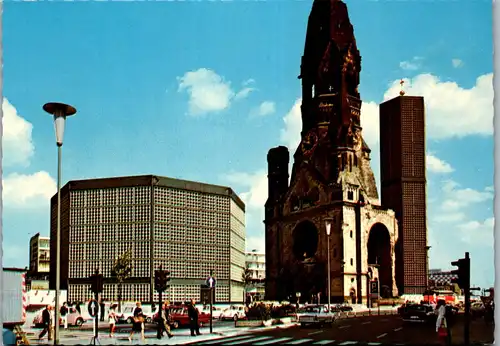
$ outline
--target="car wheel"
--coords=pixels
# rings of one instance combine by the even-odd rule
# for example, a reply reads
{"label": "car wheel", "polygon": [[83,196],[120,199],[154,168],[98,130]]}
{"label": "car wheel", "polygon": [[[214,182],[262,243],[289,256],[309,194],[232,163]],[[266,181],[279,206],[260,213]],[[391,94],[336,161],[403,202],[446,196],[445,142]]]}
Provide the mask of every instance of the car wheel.
{"label": "car wheel", "polygon": [[238,320],[238,316],[236,313],[233,317],[233,320],[236,321]]}
{"label": "car wheel", "polygon": [[133,321],[132,318],[131,319],[130,317],[126,319],[126,321],[128,324],[132,324]]}
{"label": "car wheel", "polygon": [[199,325],[200,328],[203,327],[204,323],[202,322],[200,322]]}
{"label": "car wheel", "polygon": [[83,320],[82,318],[78,318],[75,322],[75,325],[79,327],[80,327],[82,326],[84,321]]}
{"label": "car wheel", "polygon": [[178,321],[174,321],[172,324],[173,328],[175,329],[179,328],[180,325]]}
{"label": "car wheel", "polygon": [[152,321],[153,320],[149,317],[146,318],[146,323],[151,323]]}

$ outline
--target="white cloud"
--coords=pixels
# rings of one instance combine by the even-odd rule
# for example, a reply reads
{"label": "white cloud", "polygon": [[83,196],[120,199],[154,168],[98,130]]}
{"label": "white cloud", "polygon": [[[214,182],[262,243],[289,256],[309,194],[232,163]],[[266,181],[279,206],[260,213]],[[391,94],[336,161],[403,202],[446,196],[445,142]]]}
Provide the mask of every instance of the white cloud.
{"label": "white cloud", "polygon": [[19,115],[15,107],[5,98],[3,98],[2,106],[3,114],[3,132],[2,143],[3,159],[2,164],[7,167],[12,166],[20,166],[25,167],[29,166],[30,160],[34,153],[34,146],[32,140],[32,124]]}
{"label": "white cloud", "polygon": [[247,87],[246,87],[241,90],[234,96],[234,100],[240,100],[245,98],[252,92],[256,90],[255,88]]}
{"label": "white cloud", "polygon": [[489,245],[493,248],[494,240],[494,218],[492,217],[482,221],[470,221],[466,223],[460,224],[456,227],[461,231],[462,240],[466,243],[474,243],[484,245]]}
{"label": "white cloud", "polygon": [[452,59],[452,64],[454,68],[459,68],[463,66],[464,64],[464,62],[460,59]]}
{"label": "white cloud", "polygon": [[240,193],[239,196],[243,201],[248,209],[253,210],[259,209],[263,211],[264,205],[267,199],[268,195],[267,176],[266,171],[262,170],[252,174],[240,172],[233,172],[228,174],[223,178],[231,184],[243,188],[247,192]]}
{"label": "white cloud", "polygon": [[470,188],[460,188],[459,184],[451,180],[449,180],[444,182],[442,189],[444,193],[445,200],[442,204],[441,208],[446,211],[455,211],[466,207],[471,205],[488,201],[492,200],[494,196],[494,192],[488,191],[488,188],[482,191],[475,190]]}
{"label": "white cloud", "polygon": [[438,158],[432,154],[427,154],[426,157],[426,167],[429,172],[436,173],[450,173],[454,171],[453,167],[448,163]]}
{"label": "white cloud", "polygon": [[3,203],[6,208],[23,208],[46,207],[49,205],[50,199],[57,191],[56,181],[45,171],[40,171],[30,175],[14,173],[7,175],[3,180]]}
{"label": "white cloud", "polygon": [[400,62],[400,68],[404,69],[405,70],[417,70],[421,67],[423,58],[421,57],[414,57],[409,61],[404,61]]}
{"label": "white cloud", "polygon": [[275,107],[275,103],[271,101],[263,101],[259,106],[255,108],[250,112],[251,116],[265,116],[273,114],[276,110]]}
{"label": "white cloud", "polygon": [[[405,95],[424,96],[426,111],[426,129],[428,138],[441,139],[474,135],[492,135],[493,131],[493,73],[478,77],[474,86],[470,89],[466,89],[451,81],[442,81],[436,76],[429,74],[421,74],[410,80],[405,80]],[[390,87],[384,95],[384,101],[400,95],[400,80],[392,82]]]}
{"label": "white cloud", "polygon": [[302,129],[301,108],[302,99],[300,98],[295,101],[295,102],[290,111],[285,115],[283,119],[284,123],[284,128],[280,132],[280,138],[282,142],[286,145],[291,152],[295,151],[300,142],[301,138],[300,133]]}
{"label": "white cloud", "polygon": [[237,93],[231,89],[231,83],[226,80],[211,69],[201,68],[195,71],[186,72],[183,76],[177,78],[179,83],[178,92],[186,91],[189,96],[189,114],[194,116],[204,114],[210,112],[217,112],[229,108],[232,100],[238,100],[246,97],[255,89],[247,87]]}
{"label": "white cloud", "polygon": [[246,242],[246,251],[251,252],[249,251],[256,250],[257,250],[257,253],[265,253],[265,236],[263,235],[261,236],[253,236],[247,237]]}

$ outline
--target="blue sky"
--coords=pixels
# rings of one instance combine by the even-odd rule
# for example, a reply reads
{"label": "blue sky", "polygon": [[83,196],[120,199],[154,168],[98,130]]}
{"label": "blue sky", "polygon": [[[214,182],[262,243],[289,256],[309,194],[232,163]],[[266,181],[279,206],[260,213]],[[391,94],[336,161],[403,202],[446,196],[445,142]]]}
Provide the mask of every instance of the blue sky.
{"label": "blue sky", "polygon": [[[261,248],[263,243],[263,204],[267,195],[265,174],[267,149],[282,143],[294,151],[298,142],[300,93],[299,69],[311,1],[225,2],[196,2],[65,3],[59,2],[5,3],[3,12],[4,82],[4,266],[28,266],[28,238],[37,232],[49,234],[49,198],[55,192],[56,150],[52,121],[40,108],[47,101],[63,101],[78,107],[78,115],[68,120],[63,155],[63,180],[135,174],[156,174],[232,186],[247,203],[248,248]],[[483,287],[493,285],[493,149],[492,24],[491,1],[372,1],[348,0],[347,4],[363,60],[360,91],[364,103],[362,116],[363,134],[374,151],[373,167],[378,177],[378,113],[377,104],[399,93],[399,80],[404,77],[406,94],[425,96],[427,114],[428,220],[431,267],[448,269],[451,261],[470,251],[473,264],[473,282]]]}

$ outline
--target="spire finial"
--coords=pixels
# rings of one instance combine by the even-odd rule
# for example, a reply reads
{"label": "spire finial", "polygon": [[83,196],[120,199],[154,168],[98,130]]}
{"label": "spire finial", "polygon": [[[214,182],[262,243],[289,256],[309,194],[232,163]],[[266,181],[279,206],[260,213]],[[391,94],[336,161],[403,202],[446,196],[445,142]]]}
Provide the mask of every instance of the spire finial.
{"label": "spire finial", "polygon": [[400,81],[401,89],[399,94],[401,95],[399,96],[403,96],[405,95],[405,91],[403,90],[403,86],[405,82],[404,81],[402,78]]}

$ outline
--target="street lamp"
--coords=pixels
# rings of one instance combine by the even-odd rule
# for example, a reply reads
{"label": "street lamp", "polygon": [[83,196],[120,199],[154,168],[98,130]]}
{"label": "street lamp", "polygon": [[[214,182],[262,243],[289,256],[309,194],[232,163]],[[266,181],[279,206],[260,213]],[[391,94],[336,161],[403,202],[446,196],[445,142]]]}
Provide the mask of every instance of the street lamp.
{"label": "street lamp", "polygon": [[326,221],[325,219],[325,224],[327,239],[327,279],[328,283],[327,284],[328,304],[328,312],[330,312],[330,306],[331,292],[330,271],[330,244],[329,239],[331,231],[331,220],[327,219]]}
{"label": "street lamp", "polygon": [[66,104],[52,102],[44,104],[43,109],[49,114],[53,115],[55,128],[56,142],[58,149],[57,187],[57,220],[56,243],[56,275],[55,304],[55,317],[54,340],[54,345],[59,345],[59,317],[60,313],[59,308],[60,282],[60,252],[61,242],[60,238],[61,234],[61,197],[60,193],[61,187],[61,161],[64,130],[66,117],[76,114],[76,108]]}

